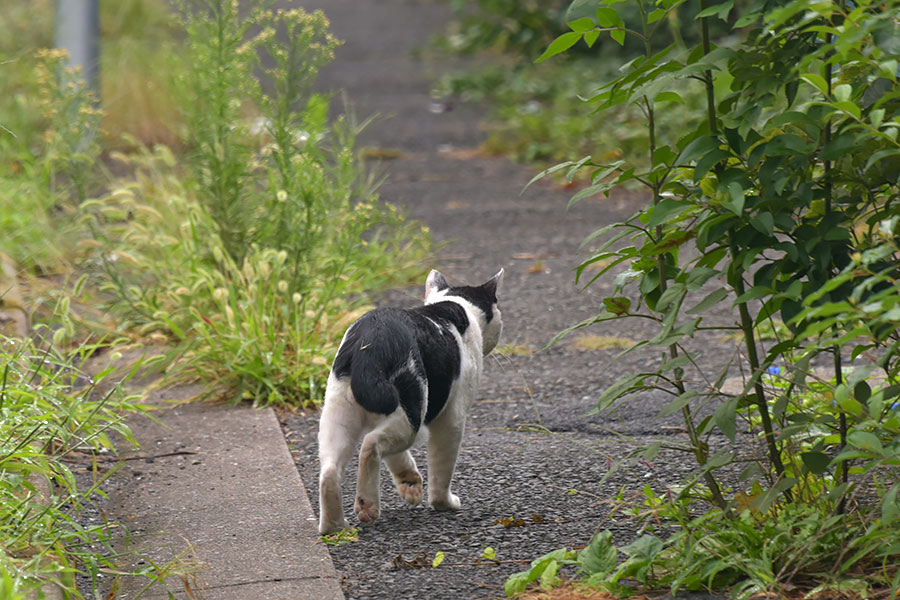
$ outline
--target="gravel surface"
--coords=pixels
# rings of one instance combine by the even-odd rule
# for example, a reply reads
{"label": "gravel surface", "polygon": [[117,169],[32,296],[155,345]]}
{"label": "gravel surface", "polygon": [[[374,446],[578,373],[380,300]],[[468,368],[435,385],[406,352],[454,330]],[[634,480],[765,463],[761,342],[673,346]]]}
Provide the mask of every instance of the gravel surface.
{"label": "gravel surface", "polygon": [[[322,89],[344,89],[360,116],[378,112],[386,116],[365,132],[362,144],[396,151],[397,158],[378,165],[389,177],[380,194],[429,226],[440,249],[433,263],[454,283],[480,283],[502,266],[507,270],[499,295],[506,327],[500,343],[526,352],[487,359],[478,402],[471,411],[453,486],[463,506],[456,514],[403,505],[385,472],[382,477],[382,515],[375,524],[362,530],[357,541],[330,549],[347,598],[502,598],[504,580],[540,555],[561,546],[583,546],[597,528],[609,528],[619,544],[637,537],[636,524],[614,512],[617,494],[633,495],[648,484],[661,493],[668,484],[682,482],[694,464],[683,455],[661,453],[651,464],[638,464],[619,470],[600,484],[610,465],[656,439],[680,443],[687,439],[679,417],[655,418],[667,397],[647,393],[605,414],[587,415],[600,393],[620,375],[657,365],[658,351],[638,352],[616,359],[620,349],[584,351],[567,342],[539,352],[556,332],[597,312],[612,283],[600,282],[583,291],[574,282],[580,242],[593,230],[626,217],[647,200],[640,194],[622,192],[565,209],[571,191],[541,182],[520,195],[534,170],[477,151],[481,138],[479,106],[434,105],[425,71],[438,68],[412,59],[412,50],[439,31],[449,18],[446,5],[398,0],[324,0],[303,5],[326,10],[337,35],[347,41],[320,79]],[[318,512],[317,414],[281,414],[284,430],[314,508]],[[591,327],[589,333],[629,340],[645,339],[652,330],[633,322]],[[713,367],[725,360],[733,343],[721,337],[698,340],[695,351]],[[421,302],[426,268],[421,286],[385,293],[380,305],[411,306]],[[350,464],[344,486],[345,511],[351,518],[356,465]],[[447,556],[441,567],[431,568],[432,559],[439,550]],[[480,559],[485,546],[496,550],[496,561]],[[422,447],[415,454],[420,470],[427,470]]]}

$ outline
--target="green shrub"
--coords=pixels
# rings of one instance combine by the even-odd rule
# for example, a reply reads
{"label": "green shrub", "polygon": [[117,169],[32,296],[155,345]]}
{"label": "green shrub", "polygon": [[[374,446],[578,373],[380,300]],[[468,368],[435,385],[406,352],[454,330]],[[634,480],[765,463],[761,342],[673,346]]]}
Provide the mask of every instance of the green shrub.
{"label": "green shrub", "polygon": [[[583,277],[591,265],[603,265],[587,285],[618,269],[602,312],[562,333],[597,323],[638,317],[657,323],[656,334],[630,348],[656,347],[662,356],[658,367],[622,377],[600,395],[597,411],[633,395],[653,390],[669,395],[660,415],[681,414],[689,442],[682,449],[697,462],[696,477],[652,505],[679,527],[669,538],[638,539],[655,552],[622,564],[641,565],[627,575],[650,587],[696,585],[717,588],[733,584],[736,595],[782,594],[799,587],[812,593],[852,590],[856,594],[895,594],[900,580],[897,467],[900,463],[900,385],[897,228],[900,191],[896,161],[900,153],[896,29],[898,6],[859,1],[853,5],[805,0],[756,3],[733,18],[746,34],[727,47],[713,47],[707,21],[715,16],[731,19],[732,3],[701,8],[697,15],[702,43],[687,52],[674,44],[658,52],[650,41],[664,19],[682,3],[636,1],[642,19],[637,30],[626,23],[615,0],[601,1],[595,14],[578,19],[546,49],[542,61],[584,40],[591,47],[607,34],[620,45],[626,34],[644,40],[645,54],[628,63],[588,100],[599,110],[634,104],[646,114],[647,164],[584,158],[555,166],[537,177],[565,170],[570,179],[582,168],[589,170],[592,185],[576,193],[573,202],[637,181],[647,189],[651,202],[634,217],[594,232],[587,244],[613,231],[576,270]],[[677,137],[667,137],[658,126],[660,117],[694,84],[706,94],[705,120]],[[733,357],[711,368],[692,338],[735,330],[741,333]],[[708,311],[726,302],[733,306],[736,323],[709,323]],[[735,371],[745,375],[742,391],[727,391],[722,382]],[[722,484],[721,470],[742,468],[732,489]],[[663,446],[658,442],[634,456],[651,461]],[[755,440],[753,458],[737,438],[742,431]],[[618,584],[623,569],[601,575],[602,582]],[[818,357],[830,363],[825,374],[811,367]],[[705,406],[710,416],[695,416]]]}

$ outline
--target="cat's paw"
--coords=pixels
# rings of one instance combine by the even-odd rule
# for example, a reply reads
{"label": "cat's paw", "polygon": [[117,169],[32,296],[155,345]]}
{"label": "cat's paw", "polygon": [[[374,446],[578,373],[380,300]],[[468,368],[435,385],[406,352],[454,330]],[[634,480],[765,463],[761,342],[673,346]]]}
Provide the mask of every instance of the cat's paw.
{"label": "cat's paw", "polygon": [[329,522],[323,519],[320,519],[319,530],[320,535],[325,535],[349,528],[349,523],[342,516],[337,522]]}
{"label": "cat's paw", "polygon": [[447,494],[446,497],[440,498],[432,498],[429,502],[431,507],[436,510],[459,510],[461,506],[459,498],[454,494]]}
{"label": "cat's paw", "polygon": [[354,511],[361,523],[366,524],[373,522],[379,516],[379,507],[374,501],[367,500],[360,496],[358,496],[354,505]]}
{"label": "cat's paw", "polygon": [[414,506],[421,503],[423,496],[422,477],[416,472],[404,473],[401,477],[395,478],[396,487],[400,495],[407,504]]}

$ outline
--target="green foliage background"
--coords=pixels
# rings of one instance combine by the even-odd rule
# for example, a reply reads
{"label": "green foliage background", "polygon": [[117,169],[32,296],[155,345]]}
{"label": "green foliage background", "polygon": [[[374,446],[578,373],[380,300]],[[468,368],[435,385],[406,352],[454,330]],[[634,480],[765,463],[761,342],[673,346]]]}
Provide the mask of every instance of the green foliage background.
{"label": "green foliage background", "polygon": [[[557,336],[591,324],[635,318],[654,320],[658,333],[631,348],[657,347],[662,357],[658,368],[622,377],[597,400],[601,411],[634,394],[658,389],[672,397],[660,414],[681,413],[690,442],[684,449],[697,461],[696,477],[663,499],[647,488],[644,528],[655,529],[651,518],[666,518],[679,532],[664,538],[652,533],[616,550],[608,538],[594,538],[603,555],[625,553],[626,562],[598,567],[595,558],[561,550],[536,560],[529,571],[511,577],[507,592],[518,593],[533,581],[552,588],[562,565],[578,565],[589,583],[619,594],[634,588],[629,581],[648,587],[732,589],[734,595],[782,594],[798,586],[812,593],[895,594],[900,582],[898,543],[900,440],[897,294],[900,95],[898,83],[898,3],[849,3],[809,1],[702,4],[688,14],[696,27],[695,43],[678,36],[666,43],[669,19],[687,6],[677,0],[624,2],[577,0],[570,5],[568,29],[549,42],[538,63],[583,44],[599,48],[636,39],[644,48],[582,99],[607,119],[629,105],[643,115],[644,157],[605,152],[556,165],[537,175],[563,174],[570,182],[588,172],[589,183],[572,198],[573,203],[624,185],[642,185],[652,201],[630,220],[596,231],[586,241],[594,250],[578,268],[579,277],[613,277],[615,293],[604,300],[605,310]],[[740,346],[728,366],[711,374],[687,342],[709,330],[740,330]],[[745,460],[740,451],[750,435],[765,457],[742,469],[738,485],[725,486],[718,475]],[[670,114],[693,106],[700,97],[703,109],[678,132],[664,127]],[[737,321],[724,327],[706,322],[708,311],[728,302]],[[732,371],[746,373],[744,390],[734,395],[721,386]],[[712,20],[722,20],[734,31],[715,45]],[[662,447],[656,443],[634,457],[650,461]],[[811,367],[821,355],[831,366],[824,377]],[[721,434],[732,444],[714,450],[711,435]],[[703,406],[712,408],[708,418],[694,417]],[[584,70],[586,62],[570,62],[568,66]],[[857,493],[871,500],[857,504]]]}

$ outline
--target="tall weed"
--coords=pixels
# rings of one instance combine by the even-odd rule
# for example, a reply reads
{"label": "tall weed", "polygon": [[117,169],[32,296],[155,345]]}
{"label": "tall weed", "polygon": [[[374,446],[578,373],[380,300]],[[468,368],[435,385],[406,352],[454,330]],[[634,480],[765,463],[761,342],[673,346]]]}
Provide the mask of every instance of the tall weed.
{"label": "tall weed", "polygon": [[180,354],[169,370],[174,378],[201,377],[221,384],[256,402],[316,402],[341,333],[366,302],[363,292],[408,280],[427,246],[427,231],[404,222],[395,209],[378,201],[375,182],[353,150],[359,126],[350,114],[329,123],[329,98],[309,92],[318,68],[329,59],[336,42],[327,31],[327,22],[321,13],[262,10],[257,4],[238,14],[231,2],[211,1],[183,14],[195,71],[185,83],[189,109],[186,113],[188,160],[184,169],[169,150],[159,147],[130,156],[116,155],[136,177],[118,182],[104,199],[84,205],[83,217],[95,233],[95,264],[103,273],[101,287],[111,296],[113,309],[142,333],[163,332],[180,342]]}

